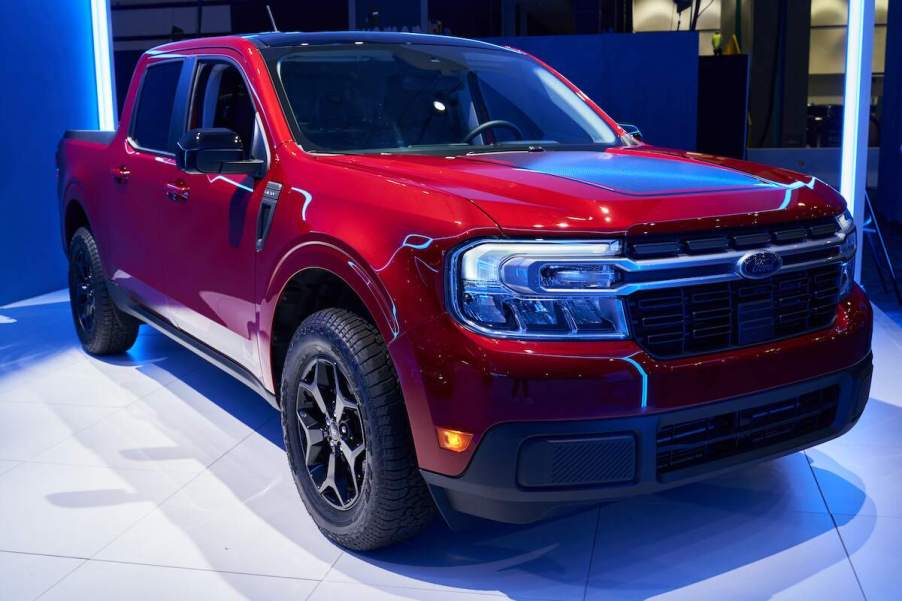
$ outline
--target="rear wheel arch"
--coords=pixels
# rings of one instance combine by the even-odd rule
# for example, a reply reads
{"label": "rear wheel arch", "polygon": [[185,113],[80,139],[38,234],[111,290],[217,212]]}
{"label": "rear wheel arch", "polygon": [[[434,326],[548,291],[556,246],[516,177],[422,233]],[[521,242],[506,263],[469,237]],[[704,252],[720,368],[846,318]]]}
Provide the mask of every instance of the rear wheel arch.
{"label": "rear wheel arch", "polygon": [[79,228],[84,228],[93,233],[90,222],[81,202],[77,198],[72,198],[67,204],[64,216],[64,231],[65,243],[67,248],[73,237]]}

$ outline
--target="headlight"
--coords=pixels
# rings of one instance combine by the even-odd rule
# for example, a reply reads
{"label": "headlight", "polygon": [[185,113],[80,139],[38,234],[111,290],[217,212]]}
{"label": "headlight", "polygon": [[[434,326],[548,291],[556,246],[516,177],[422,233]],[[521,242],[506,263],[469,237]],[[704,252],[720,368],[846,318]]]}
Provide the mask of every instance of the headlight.
{"label": "headlight", "polygon": [[857,232],[850,212],[847,209],[842,215],[837,216],[836,220],[841,232],[845,234],[845,238],[840,248],[840,253],[843,258],[841,265],[841,271],[839,291],[840,300],[844,298],[851,292],[855,274],[857,251]]}
{"label": "headlight", "polygon": [[620,255],[621,243],[617,240],[590,242],[479,242],[456,250],[450,257],[449,282],[449,305],[455,317],[470,328],[490,336],[522,338],[567,338],[590,339],[623,338],[628,334],[622,303],[617,297],[600,292],[611,288],[620,281],[621,273],[616,267],[599,259]]}

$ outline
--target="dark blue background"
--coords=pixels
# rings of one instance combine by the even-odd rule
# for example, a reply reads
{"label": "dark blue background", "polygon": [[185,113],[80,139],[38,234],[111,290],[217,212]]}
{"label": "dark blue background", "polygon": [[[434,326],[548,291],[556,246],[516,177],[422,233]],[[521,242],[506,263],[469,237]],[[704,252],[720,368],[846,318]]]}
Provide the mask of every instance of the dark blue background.
{"label": "dark blue background", "polygon": [[514,47],[530,53],[552,66],[579,87],[616,121],[632,123],[639,126],[648,142],[660,146],[692,150],[696,149],[698,78],[698,34],[687,32],[634,33],[632,34],[606,34],[488,38],[489,42]]}
{"label": "dark blue background", "polygon": [[5,141],[0,147],[0,167],[5,172],[0,179],[0,304],[63,287],[65,283],[65,262],[59,235],[55,164],[55,151],[63,130],[71,128],[98,128],[91,28],[90,0],[68,0],[64,2],[17,2],[3,9],[3,25],[0,29],[0,129]]}

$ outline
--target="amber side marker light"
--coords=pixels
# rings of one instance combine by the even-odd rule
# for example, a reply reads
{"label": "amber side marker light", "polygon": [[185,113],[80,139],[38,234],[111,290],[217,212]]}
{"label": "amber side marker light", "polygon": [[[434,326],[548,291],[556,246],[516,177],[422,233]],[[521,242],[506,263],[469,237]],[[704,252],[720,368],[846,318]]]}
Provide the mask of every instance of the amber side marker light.
{"label": "amber side marker light", "polygon": [[438,427],[440,428],[436,428],[440,447],[447,450],[460,453],[467,450],[474,436],[470,433]]}

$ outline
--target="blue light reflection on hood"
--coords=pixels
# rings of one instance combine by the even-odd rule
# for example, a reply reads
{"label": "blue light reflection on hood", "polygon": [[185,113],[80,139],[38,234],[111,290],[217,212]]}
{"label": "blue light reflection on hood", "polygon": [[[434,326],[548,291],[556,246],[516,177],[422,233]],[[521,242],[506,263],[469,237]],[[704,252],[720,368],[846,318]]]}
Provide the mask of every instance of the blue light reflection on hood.
{"label": "blue light reflection on hood", "polygon": [[782,187],[772,182],[735,170],[715,165],[666,157],[634,156],[602,152],[549,152],[541,154],[519,154],[504,158],[514,168],[566,178],[598,186],[618,193],[641,196],[679,194],[741,188]]}

